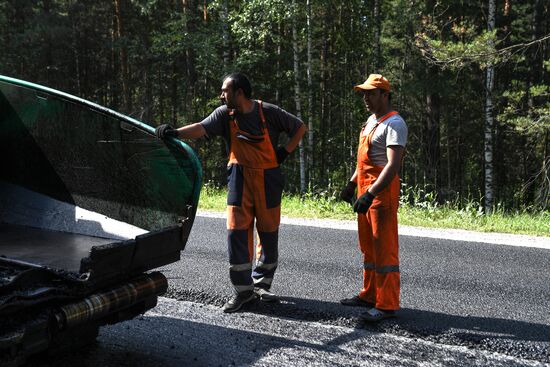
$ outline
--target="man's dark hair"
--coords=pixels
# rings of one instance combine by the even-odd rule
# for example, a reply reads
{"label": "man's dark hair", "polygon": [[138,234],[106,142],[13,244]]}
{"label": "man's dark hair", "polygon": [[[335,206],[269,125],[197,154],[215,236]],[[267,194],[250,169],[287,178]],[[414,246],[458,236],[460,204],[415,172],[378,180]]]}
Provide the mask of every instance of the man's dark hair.
{"label": "man's dark hair", "polygon": [[235,92],[239,89],[243,89],[242,90],[246,98],[251,98],[252,88],[249,79],[242,73],[236,72],[238,73],[232,73],[224,77],[224,82],[227,78],[232,80],[232,88],[233,92]]}

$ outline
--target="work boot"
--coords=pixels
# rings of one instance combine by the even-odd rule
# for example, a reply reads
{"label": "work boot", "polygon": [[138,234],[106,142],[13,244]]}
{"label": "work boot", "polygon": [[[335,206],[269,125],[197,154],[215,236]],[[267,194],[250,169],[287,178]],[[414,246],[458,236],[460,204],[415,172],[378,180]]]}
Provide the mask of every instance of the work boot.
{"label": "work boot", "polygon": [[266,289],[260,288],[255,288],[254,291],[255,293],[261,301],[268,302],[277,302],[279,299],[277,295],[273,293]]}
{"label": "work boot", "polygon": [[342,299],[340,301],[341,304],[347,306],[361,307],[372,308],[375,306],[374,303],[368,302],[362,299],[358,296],[354,296],[354,297]]}
{"label": "work boot", "polygon": [[256,295],[254,293],[250,293],[246,292],[248,293],[234,295],[223,307],[223,312],[226,313],[230,313],[238,311],[245,304],[256,299]]}

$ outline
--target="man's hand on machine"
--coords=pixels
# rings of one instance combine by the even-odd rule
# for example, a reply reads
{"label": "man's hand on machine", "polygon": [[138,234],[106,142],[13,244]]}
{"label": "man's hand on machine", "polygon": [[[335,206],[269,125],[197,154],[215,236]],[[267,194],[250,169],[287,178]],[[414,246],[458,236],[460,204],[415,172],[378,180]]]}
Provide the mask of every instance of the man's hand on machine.
{"label": "man's hand on machine", "polygon": [[368,191],[367,191],[357,199],[354,204],[353,207],[354,212],[365,214],[371,206],[375,196],[373,195]]}
{"label": "man's hand on machine", "polygon": [[156,127],[155,132],[156,136],[160,139],[164,139],[168,137],[177,137],[178,133],[176,129],[174,129],[171,125],[167,124],[163,124]]}

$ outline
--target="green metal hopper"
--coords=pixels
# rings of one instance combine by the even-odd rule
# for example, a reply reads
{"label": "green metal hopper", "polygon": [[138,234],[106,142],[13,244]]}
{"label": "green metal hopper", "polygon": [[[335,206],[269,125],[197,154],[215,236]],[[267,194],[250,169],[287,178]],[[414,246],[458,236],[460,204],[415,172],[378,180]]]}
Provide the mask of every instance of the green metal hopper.
{"label": "green metal hopper", "polygon": [[[0,175],[0,365],[19,365],[30,355],[49,349],[67,346],[75,341],[84,342],[94,338],[99,326],[133,317],[154,306],[158,296],[167,290],[166,278],[159,272],[145,273],[153,269],[179,260],[193,223],[200,193],[202,172],[198,158],[189,146],[175,138],[160,142],[154,135],[154,128],[137,120],[77,97],[42,86],[0,75],[0,156],[2,160]],[[101,305],[86,301],[100,295]]]}

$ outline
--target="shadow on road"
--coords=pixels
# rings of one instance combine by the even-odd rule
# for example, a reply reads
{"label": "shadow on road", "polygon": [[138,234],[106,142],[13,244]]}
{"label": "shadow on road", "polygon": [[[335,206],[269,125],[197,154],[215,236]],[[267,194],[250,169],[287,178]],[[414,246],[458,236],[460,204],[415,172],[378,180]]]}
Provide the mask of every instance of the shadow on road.
{"label": "shadow on road", "polygon": [[395,319],[385,320],[377,324],[370,324],[361,320],[360,315],[367,309],[359,307],[347,307],[334,302],[288,297],[282,297],[281,303],[275,304],[264,303],[259,301],[248,307],[249,312],[286,318],[333,324],[341,326],[363,329],[375,332],[390,332],[394,334],[405,336],[417,336],[425,338],[440,337],[458,339],[476,344],[485,339],[514,341],[550,343],[550,326],[514,320],[485,317],[452,315],[448,314],[404,308],[399,311],[399,317]]}
{"label": "shadow on road", "polygon": [[[133,366],[138,365],[146,367],[163,366],[251,365],[261,360],[268,361],[274,358],[282,358],[281,350],[295,350],[301,353],[302,358],[311,358],[313,362],[320,352],[337,355],[345,354],[345,345],[364,345],[353,343],[371,335],[376,339],[378,334],[386,332],[390,334],[423,339],[444,344],[464,345],[485,350],[503,351],[507,354],[542,361],[548,359],[550,326],[508,320],[448,315],[432,312],[409,309],[402,309],[399,318],[372,326],[361,321],[359,315],[366,309],[345,307],[333,302],[287,297],[283,297],[281,303],[271,304],[258,301],[244,306],[242,313],[224,315],[221,310],[212,312],[205,320],[202,312],[197,313],[200,317],[194,321],[193,313],[183,312],[189,320],[155,315],[138,318],[125,323],[102,328],[96,345],[77,352],[41,361],[36,366],[66,367],[71,366]],[[329,332],[329,338],[320,343],[300,340],[301,330],[289,330],[287,325],[277,323],[277,319],[317,322],[330,325],[348,327],[352,331],[320,328]],[[254,331],[244,329],[240,324],[250,326],[251,313],[266,316],[274,316],[270,329],[283,328],[281,336],[262,332],[261,325]],[[539,351],[527,356],[522,349],[529,342],[542,345]],[[520,345],[519,349],[514,349],[513,344]]]}
{"label": "shadow on road", "polygon": [[[280,348],[315,351],[328,351],[325,345],[305,342],[300,340],[256,332],[192,321],[160,316],[150,316],[111,326],[102,328],[96,343],[80,350],[60,355],[32,359],[27,366],[40,367],[70,367],[74,366],[87,367],[128,367],[138,366],[142,367],[221,366],[248,366],[265,357],[271,358]],[[339,347],[329,347],[329,350],[339,351]]]}
{"label": "shadow on road", "polygon": [[520,341],[526,341],[550,343],[550,326],[546,325],[514,320],[486,317],[453,315],[428,311],[409,309],[403,309],[401,312],[401,321],[398,321],[401,328],[408,331],[419,334],[426,333],[426,335],[432,335],[438,333],[445,333],[452,330],[455,336],[462,336],[463,339],[467,338],[471,341],[476,342],[484,338],[513,340]]}

